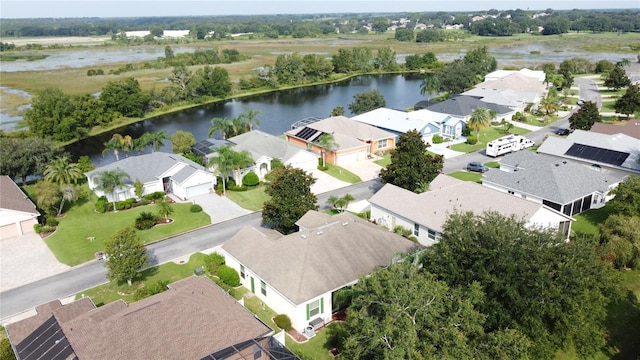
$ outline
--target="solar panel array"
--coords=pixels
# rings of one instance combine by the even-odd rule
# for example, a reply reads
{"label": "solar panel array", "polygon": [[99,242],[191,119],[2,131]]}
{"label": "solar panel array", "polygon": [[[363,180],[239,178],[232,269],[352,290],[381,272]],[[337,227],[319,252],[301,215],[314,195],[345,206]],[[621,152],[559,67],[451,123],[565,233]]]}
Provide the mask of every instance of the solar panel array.
{"label": "solar panel array", "polygon": [[619,166],[624,163],[630,154],[628,153],[612,150],[592,146],[575,143],[565,152],[565,155],[571,156],[583,159],[592,160],[597,162]]}
{"label": "solar panel array", "polygon": [[318,133],[318,130],[307,127],[304,128],[296,134],[296,138],[297,137],[304,140],[308,140],[312,137]]}
{"label": "solar panel array", "polygon": [[52,316],[16,346],[18,357],[23,360],[38,359],[63,360],[74,354],[73,359],[77,359],[71,346],[55,318]]}

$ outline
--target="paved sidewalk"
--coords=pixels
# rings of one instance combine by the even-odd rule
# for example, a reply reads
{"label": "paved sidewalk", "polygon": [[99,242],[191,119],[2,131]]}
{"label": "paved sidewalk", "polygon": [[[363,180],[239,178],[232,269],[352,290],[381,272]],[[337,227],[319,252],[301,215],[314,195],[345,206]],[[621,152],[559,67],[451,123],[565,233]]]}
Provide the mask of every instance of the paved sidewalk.
{"label": "paved sidewalk", "polygon": [[29,234],[7,239],[0,241],[0,292],[1,292],[43,279],[70,269],[70,267],[59,262],[58,261],[43,240],[38,234]]}

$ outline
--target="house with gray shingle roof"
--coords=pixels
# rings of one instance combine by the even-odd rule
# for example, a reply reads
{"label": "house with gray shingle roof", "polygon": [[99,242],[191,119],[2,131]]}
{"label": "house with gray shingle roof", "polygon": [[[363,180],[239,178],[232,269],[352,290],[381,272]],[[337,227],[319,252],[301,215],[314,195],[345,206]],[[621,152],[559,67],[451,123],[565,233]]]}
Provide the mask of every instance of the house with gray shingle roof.
{"label": "house with gray shingle roof", "polygon": [[171,193],[180,198],[185,200],[195,196],[209,193],[215,184],[216,179],[212,172],[208,171],[202,166],[180,155],[161,152],[155,152],[148,154],[127,157],[85,173],[89,187],[98,196],[106,196],[108,200],[112,202],[113,194],[105,193],[98,189],[98,178],[100,173],[106,171],[120,170],[125,172],[129,177],[124,186],[115,190],[115,202],[136,197],[133,185],[136,180],[140,180],[144,184],[143,195],[159,191]]}
{"label": "house with gray shingle roof", "polygon": [[273,331],[208,278],[194,276],[169,284],[167,290],[142,300],[128,304],[120,300],[97,308],[88,296],[62,306],[58,300],[36,307],[36,315],[7,325],[7,334],[20,359],[90,359],[94,360],[119,359],[215,359],[238,358],[275,359],[273,353],[281,355],[278,359],[298,359],[281,343],[274,340]]}
{"label": "house with gray shingle roof", "polygon": [[35,232],[34,225],[38,223],[37,217],[41,215],[33,203],[9,176],[4,175],[0,175],[0,240]]}
{"label": "house with gray shingle roof", "polygon": [[500,162],[500,169],[491,169],[483,175],[482,182],[484,186],[510,194],[517,197],[542,204],[570,216],[578,214],[592,208],[601,208],[612,196],[608,194],[617,186],[621,179],[600,172],[570,160],[565,160],[526,151],[522,151],[505,155]]}
{"label": "house with gray shingle roof", "polygon": [[480,97],[476,96],[462,95],[456,95],[444,101],[429,106],[425,109],[435,112],[461,118],[466,122],[470,117],[471,113],[478,108],[485,108],[489,110],[495,111],[497,118],[510,118],[515,113],[514,110],[506,106],[483,101]]}
{"label": "house with gray shingle roof", "polygon": [[385,130],[341,116],[335,116],[309,123],[286,132],[287,141],[309,149],[317,154],[321,154],[323,149],[317,142],[324,134],[331,134],[337,147],[326,150],[325,161],[330,164],[337,165],[344,165],[364,160],[379,151],[384,152],[389,151],[395,148],[395,134]]}
{"label": "house with gray shingle roof", "polygon": [[428,191],[418,194],[391,184],[386,184],[375,194],[369,200],[371,211],[371,220],[390,229],[400,226],[406,229],[410,229],[421,244],[428,246],[435,244],[442,236],[443,227],[449,216],[454,213],[469,212],[480,214],[490,211],[497,212],[507,217],[514,216],[525,221],[528,226],[555,229],[568,237],[569,235],[572,218],[542,204],[529,201],[489,188],[473,182],[462,181],[440,173],[431,183]]}
{"label": "house with gray shingle roof", "polygon": [[251,227],[246,227],[237,232],[233,237],[222,245],[221,252],[225,257],[226,264],[239,272],[242,284],[276,313],[288,315],[294,328],[301,331],[311,324],[322,324],[331,321],[333,307],[332,294],[339,289],[356,283],[360,277],[368,274],[378,268],[388,266],[397,255],[411,252],[420,246],[396,234],[349,213],[343,213],[333,216],[315,211],[308,211],[297,223],[300,231],[287,235],[283,235],[271,229]]}
{"label": "house with gray shingle roof", "polygon": [[416,130],[422,137],[425,142],[431,143],[432,137],[437,134],[441,134],[440,126],[435,122],[423,116],[416,116],[417,111],[409,112],[386,108],[383,107],[355,116],[350,119],[379,128],[396,134],[396,142],[400,135],[412,130]]}

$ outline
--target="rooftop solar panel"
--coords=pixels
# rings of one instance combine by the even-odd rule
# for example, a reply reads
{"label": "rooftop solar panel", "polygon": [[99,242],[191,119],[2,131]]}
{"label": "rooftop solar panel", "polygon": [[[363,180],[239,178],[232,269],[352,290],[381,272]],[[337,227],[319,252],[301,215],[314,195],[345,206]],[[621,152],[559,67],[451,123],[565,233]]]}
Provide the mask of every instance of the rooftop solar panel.
{"label": "rooftop solar panel", "polygon": [[305,127],[299,132],[298,132],[296,136],[304,140],[307,140],[319,131],[311,128]]}
{"label": "rooftop solar panel", "polygon": [[16,346],[19,358],[24,360],[37,359],[66,359],[73,354],[73,350],[70,345],[64,333],[55,318],[52,316],[41,325]]}
{"label": "rooftop solar panel", "polygon": [[628,153],[612,150],[581,144],[575,143],[564,153],[566,155],[575,157],[618,166],[622,165],[626,160],[630,154]]}

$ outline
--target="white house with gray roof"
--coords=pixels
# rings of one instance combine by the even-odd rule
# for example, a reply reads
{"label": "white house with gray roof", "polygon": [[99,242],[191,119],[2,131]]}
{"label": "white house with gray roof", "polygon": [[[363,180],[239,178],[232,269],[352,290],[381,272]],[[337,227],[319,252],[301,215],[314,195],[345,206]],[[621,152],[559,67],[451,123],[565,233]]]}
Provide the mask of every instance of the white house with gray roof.
{"label": "white house with gray roof", "polygon": [[359,278],[381,267],[389,266],[398,255],[411,252],[420,246],[396,234],[349,213],[343,213],[333,216],[316,211],[308,211],[297,223],[300,231],[287,235],[283,235],[274,230],[247,226],[222,245],[221,252],[225,257],[226,264],[239,272],[242,284],[276,313],[288,315],[294,328],[301,331],[311,324],[318,326],[330,321],[334,308],[332,294],[341,288],[355,284]]}
{"label": "white house with gray roof", "polygon": [[543,204],[555,210],[571,216],[581,213],[589,209],[602,207],[613,197],[608,193],[616,187],[621,180],[570,160],[565,160],[526,151],[521,151],[505,155],[500,162],[500,169],[492,169],[485,173],[482,180],[484,186],[531,201]]}
{"label": "white house with gray roof", "polygon": [[451,214],[471,211],[476,214],[480,214],[490,211],[497,212],[505,216],[514,216],[525,221],[528,226],[555,229],[568,237],[569,235],[572,218],[542,204],[529,201],[489,188],[473,182],[462,181],[440,173],[431,183],[428,191],[418,194],[391,184],[386,184],[375,194],[369,199],[371,210],[371,220],[392,230],[397,226],[409,229],[422,245],[429,246],[435,244],[442,237],[443,227],[448,218]]}
{"label": "white house with gray roof", "polygon": [[[195,196],[209,193],[215,184],[216,179],[212,172],[208,171],[200,165],[180,155],[161,152],[155,152],[148,154],[128,157],[85,173],[89,187],[98,196],[106,196],[109,201],[119,201],[136,197],[133,184],[138,179],[144,184],[143,195],[159,191],[171,193],[180,198],[185,200]],[[105,193],[99,189],[98,178],[102,171],[122,170],[130,177],[123,186],[115,190],[115,200],[112,193]]]}
{"label": "white house with gray roof", "polygon": [[561,158],[577,161],[609,174],[619,177],[631,174],[640,174],[640,140],[621,133],[612,135],[580,130],[576,130],[565,138],[555,137],[548,137],[538,149],[538,153],[550,155]]}
{"label": "white house with gray roof", "polygon": [[379,128],[396,134],[396,142],[400,135],[409,131],[414,130],[418,131],[426,143],[431,143],[433,135],[440,134],[440,126],[424,116],[415,116],[417,112],[409,112],[391,109],[383,107],[355,116],[350,119]]}

